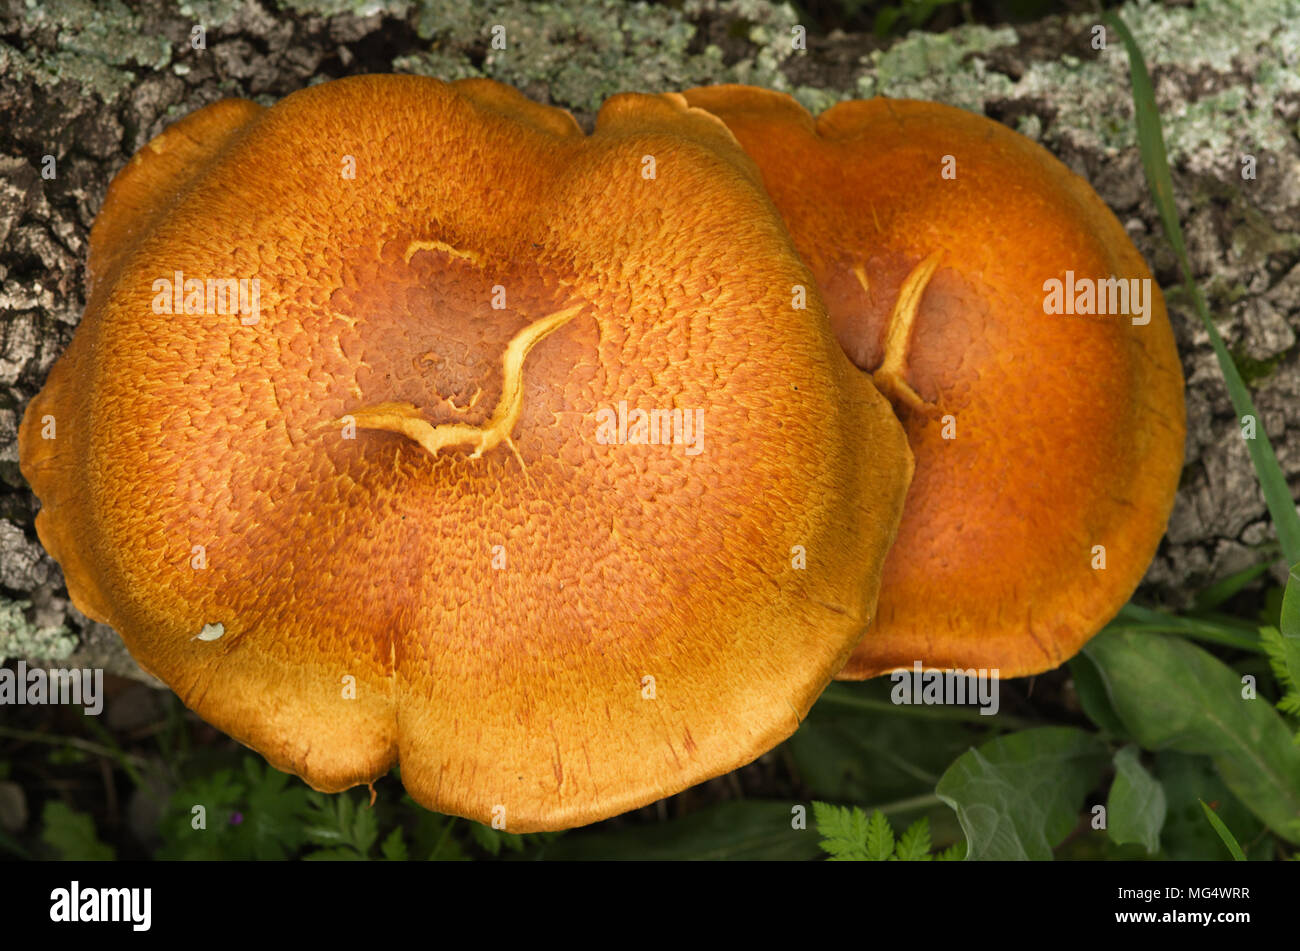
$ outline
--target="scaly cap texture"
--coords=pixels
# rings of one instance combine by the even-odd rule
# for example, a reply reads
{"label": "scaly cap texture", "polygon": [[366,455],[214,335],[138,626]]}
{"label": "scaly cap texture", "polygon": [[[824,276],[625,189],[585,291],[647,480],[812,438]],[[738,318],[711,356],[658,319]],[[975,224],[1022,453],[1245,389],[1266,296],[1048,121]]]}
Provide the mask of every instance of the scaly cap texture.
{"label": "scaly cap texture", "polygon": [[[1185,415],[1181,366],[1159,288],[1122,226],[1086,182],[1035,143],[990,119],[942,104],[881,98],[837,104],[815,119],[787,95],[752,87],[722,86],[691,89],[684,98],[722,118],[754,161],[802,256],[813,271],[845,353],[888,394],[906,427],[917,465],[897,541],[888,558],[876,619],[840,677],[859,680],[899,668],[997,668],[1005,678],[1052,669],[1071,656],[1117,612],[1135,588],[1155,553],[1172,508],[1183,456]],[[1150,310],[1104,314],[1046,313],[1049,280],[1059,280],[1072,301],[1068,272],[1089,282],[1138,279]]]}
{"label": "scaly cap texture", "polygon": [[[81,610],[119,630],[133,655],[203,717],[322,791],[371,781],[400,760],[403,782],[421,804],[521,832],[574,826],[639,806],[746,763],[788,735],[853,649],[873,608],[885,551],[897,528],[912,460],[887,402],[839,351],[811,281],[750,163],[721,123],[675,96],[615,96],[586,137],[570,116],[492,82],[373,76],[323,83],[264,109],[247,102],[218,102],[175,125],[144,148],[115,180],[92,234],[90,303],[73,342],[24,416],[21,467],[44,504],[36,524]],[[211,282],[256,279],[233,310]]]}

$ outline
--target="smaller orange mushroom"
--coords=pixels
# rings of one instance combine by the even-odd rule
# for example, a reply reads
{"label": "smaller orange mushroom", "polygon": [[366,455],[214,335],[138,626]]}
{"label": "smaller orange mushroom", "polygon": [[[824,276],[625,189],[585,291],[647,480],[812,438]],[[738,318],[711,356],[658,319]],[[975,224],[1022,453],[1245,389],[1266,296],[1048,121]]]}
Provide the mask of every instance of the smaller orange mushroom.
{"label": "smaller orange mushroom", "polygon": [[1034,142],[983,116],[935,103],[882,99],[841,103],[815,118],[785,94],[750,87],[720,86],[689,90],[686,101],[721,117],[755,161],[800,253],[814,271],[840,345],[889,397],[907,430],[917,465],[897,541],[887,560],[877,617],[840,677],[857,680],[900,668],[992,668],[1006,678],[1048,670],[1073,655],[1128,599],[1154,555],[1171,510],[1181,468],[1185,425],[1182,369],[1159,287],[1119,222],[1087,183]]}

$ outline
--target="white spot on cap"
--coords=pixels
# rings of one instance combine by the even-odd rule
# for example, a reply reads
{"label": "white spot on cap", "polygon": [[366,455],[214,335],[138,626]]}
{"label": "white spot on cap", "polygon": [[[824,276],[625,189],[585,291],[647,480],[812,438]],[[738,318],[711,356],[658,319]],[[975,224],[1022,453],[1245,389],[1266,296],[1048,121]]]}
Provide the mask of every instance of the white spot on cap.
{"label": "white spot on cap", "polygon": [[218,639],[224,635],[224,625],[220,623],[213,624],[209,623],[204,625],[196,638],[202,641],[212,641]]}

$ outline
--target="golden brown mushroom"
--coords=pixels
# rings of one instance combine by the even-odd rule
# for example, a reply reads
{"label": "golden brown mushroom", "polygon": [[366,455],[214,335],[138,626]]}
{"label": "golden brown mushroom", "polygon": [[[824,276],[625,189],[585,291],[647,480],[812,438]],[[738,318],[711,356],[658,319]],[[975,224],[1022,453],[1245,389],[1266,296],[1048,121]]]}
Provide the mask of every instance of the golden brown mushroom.
{"label": "golden brown mushroom", "polygon": [[885,550],[896,529],[911,465],[905,438],[887,403],[839,351],[814,290],[797,310],[794,286],[812,284],[754,170],[720,122],[673,97],[617,96],[602,109],[594,135],[584,136],[570,116],[491,82],[369,76],[310,87],[265,110],[247,102],[218,102],[153,140],[115,180],[92,234],[89,305],[71,346],[25,414],[20,440],[23,471],[44,503],[37,527],[82,611],[117,628],[134,656],[206,719],[323,791],[371,781],[400,759],[403,782],[420,803],[518,832],[578,825],[636,807],[746,763],[788,735],[850,653],[871,613]]}
{"label": "golden brown mushroom", "polygon": [[813,270],[841,345],[890,397],[907,429],[917,466],[896,545],[888,557],[876,619],[841,677],[858,680],[898,668],[997,668],[1005,678],[1048,670],[1073,655],[1126,602],[1153,557],[1172,507],[1183,455],[1185,419],[1181,368],[1159,288],[1119,222],[1090,187],[1040,146],[988,118],[936,103],[882,99],[841,103],[815,119],[787,95],[752,87],[720,86],[689,90],[686,100],[722,118],[754,161],[801,254]]}

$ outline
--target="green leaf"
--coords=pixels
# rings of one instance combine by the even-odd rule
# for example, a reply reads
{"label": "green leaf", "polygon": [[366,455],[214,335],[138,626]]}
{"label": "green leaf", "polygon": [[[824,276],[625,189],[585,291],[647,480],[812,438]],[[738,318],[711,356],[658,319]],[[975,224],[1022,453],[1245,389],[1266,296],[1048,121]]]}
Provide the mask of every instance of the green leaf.
{"label": "green leaf", "polygon": [[1110,791],[1107,808],[1107,832],[1112,841],[1119,845],[1130,843],[1139,843],[1152,855],[1160,848],[1160,835],[1166,816],[1167,804],[1163,787],[1140,763],[1137,747],[1130,745],[1118,751],[1114,757],[1116,776]]}
{"label": "green leaf", "polygon": [[1285,723],[1275,709],[1263,698],[1245,699],[1240,675],[1204,650],[1178,638],[1111,632],[1096,636],[1083,650],[1098,666],[1113,706],[1133,738],[1146,750],[1166,749],[1210,755],[1225,783],[1238,798],[1277,833],[1295,843],[1300,841],[1300,747],[1293,744]]}
{"label": "green leaf", "polygon": [[[162,860],[218,860],[235,836],[229,828],[229,818],[245,789],[230,769],[219,769],[211,774],[190,779],[172,794],[158,827],[163,843],[155,856]],[[194,828],[195,816],[193,811],[198,805],[203,808],[203,828]],[[232,855],[231,858],[251,858],[251,855]]]}
{"label": "green leaf", "polygon": [[378,827],[375,812],[369,805],[359,806],[347,792],[328,796],[313,790],[308,796],[310,808],[307,820],[310,824],[304,829],[307,839],[314,843],[331,847],[328,851],[334,851],[335,847],[344,846],[353,850],[358,858],[368,858],[370,851],[378,837]]}
{"label": "green leaf", "polygon": [[1108,12],[1102,14],[1103,21],[1117,32],[1128,52],[1139,148],[1147,180],[1167,238],[1179,262],[1187,291],[1207,331],[1238,419],[1251,415],[1257,422],[1255,437],[1246,443],[1284,554],[1288,564],[1300,563],[1300,519],[1285,477],[1242,377],[1211,318],[1203,295],[1194,281],[1181,230],[1173,194],[1173,187],[1152,85],[1140,49],[1128,28],[1116,14]]}
{"label": "green leaf", "polygon": [[[1269,627],[1260,628],[1262,642],[1269,660],[1270,666],[1282,692],[1276,708],[1283,713],[1293,716],[1300,716],[1300,640],[1288,640],[1277,628]],[[1295,736],[1296,742],[1300,742],[1300,733]]]}
{"label": "green leaf", "polygon": [[667,822],[624,825],[620,827],[596,826],[567,833],[559,840],[546,846],[539,855],[544,859],[583,860],[635,859],[643,860],[811,860],[823,855],[816,830],[797,826],[791,803],[746,800],[722,803]]}
{"label": "green leaf", "polygon": [[1221,861],[1230,857],[1212,827],[1206,822],[1200,803],[1202,799],[1210,803],[1223,820],[1245,840],[1257,842],[1258,857],[1267,858],[1273,848],[1274,838],[1264,834],[1266,828],[1228,789],[1208,756],[1163,751],[1155,754],[1153,771],[1165,790],[1168,802],[1167,815],[1161,838],[1164,858],[1182,861]]}
{"label": "green leaf", "polygon": [[1240,845],[1227,826],[1214,811],[1202,799],[1200,803],[1208,820],[1229,851],[1235,861],[1246,861],[1246,857]]}
{"label": "green leaf", "polygon": [[459,827],[468,827],[468,821],[423,810],[407,793],[402,796],[402,805],[409,813],[416,816],[415,827],[411,834],[411,854],[426,860],[459,861],[469,861],[470,857],[460,841],[451,834]]}
{"label": "green leaf", "polygon": [[1283,598],[1279,624],[1282,635],[1289,640],[1300,640],[1300,564],[1294,564],[1290,570],[1288,580]]}
{"label": "green leaf", "polygon": [[87,814],[75,811],[58,799],[47,802],[42,812],[42,841],[56,852],[59,859],[73,861],[113,861],[116,857],[115,850],[99,840],[92,818]]}
{"label": "green leaf", "polygon": [[470,824],[470,829],[472,837],[481,848],[492,856],[498,856],[504,847],[516,852],[521,850],[522,846],[518,841],[520,837],[484,824],[475,822]]}
{"label": "green leaf", "polygon": [[[1282,601],[1279,619],[1279,628],[1261,628],[1261,637],[1273,671],[1284,693],[1278,704],[1279,711],[1300,717],[1300,564],[1291,568]],[[1296,734],[1296,741],[1300,743],[1300,734]]]}
{"label": "green leaf", "polygon": [[1100,728],[1113,737],[1125,738],[1127,734],[1123,725],[1110,703],[1104,684],[1094,663],[1085,654],[1079,653],[1067,663],[1073,679],[1076,693],[1085,714]]}
{"label": "green leaf", "polygon": [[965,859],[967,853],[965,841],[960,841],[950,846],[935,856],[935,861],[961,861]]}
{"label": "green leaf", "polygon": [[927,861],[931,859],[930,852],[932,846],[928,820],[925,816],[917,820],[907,829],[899,840],[896,852],[896,859],[903,861]]}
{"label": "green leaf", "polygon": [[242,807],[243,823],[234,827],[241,844],[240,854],[261,861],[280,861],[297,852],[305,841],[304,822],[308,807],[308,788],[299,780],[251,757],[245,757],[243,762],[248,788]]}
{"label": "green leaf", "polygon": [[85,762],[88,758],[88,754],[82,750],[72,747],[52,747],[47,754],[47,760],[50,765],[61,767],[76,765]]}
{"label": "green leaf", "polygon": [[[849,861],[881,860],[871,854],[868,843],[873,831],[873,821],[877,817],[883,821],[890,840],[885,859],[893,852],[892,831],[883,815],[878,810],[870,820],[861,808],[838,806],[818,801],[813,801],[814,818],[818,833],[821,837],[820,847],[831,856],[832,860]],[[877,847],[881,833],[876,826]]]}
{"label": "green leaf", "polygon": [[1107,760],[1107,746],[1099,737],[1071,727],[1040,727],[1000,737],[962,755],[945,772],[936,789],[937,795],[957,812],[968,843],[968,857],[976,860],[1051,859],[1053,850],[1075,827],[1083,797],[1096,783]]}
{"label": "green leaf", "polygon": [[393,828],[391,833],[386,837],[381,846],[381,854],[384,859],[391,861],[405,861],[409,859],[401,828]]}
{"label": "green leaf", "polygon": [[1262,654],[1257,626],[1252,623],[1217,615],[1210,617],[1181,616],[1146,608],[1130,603],[1124,606],[1116,617],[1103,630],[1109,632],[1117,631],[1139,633],[1178,634],[1196,640],[1233,647]]}
{"label": "green leaf", "polygon": [[858,807],[845,807],[814,801],[813,806],[817,830],[822,839],[819,846],[830,855],[832,861],[930,861],[931,840],[928,818],[924,816],[914,821],[896,845],[892,826],[882,810],[877,808],[869,815]]}
{"label": "green leaf", "polygon": [[867,859],[873,861],[886,861],[893,857],[895,848],[894,833],[889,821],[880,810],[874,810],[867,822],[865,848]]}
{"label": "green leaf", "polygon": [[[897,706],[889,700],[890,685],[887,678],[860,684],[832,684],[788,743],[799,775],[815,798],[835,802],[884,803],[931,793],[943,770],[972,743],[971,729],[961,720],[919,717],[912,714],[916,710],[953,712],[951,708]],[[990,730],[997,728],[1002,715],[976,718]]]}
{"label": "green leaf", "polygon": [[368,857],[373,846],[378,839],[378,823],[375,809],[368,804],[360,806],[356,809],[351,830],[350,842],[362,856]]}
{"label": "green leaf", "polygon": [[877,37],[886,37],[902,14],[902,7],[890,6],[884,6],[876,14],[873,25],[873,31]]}

